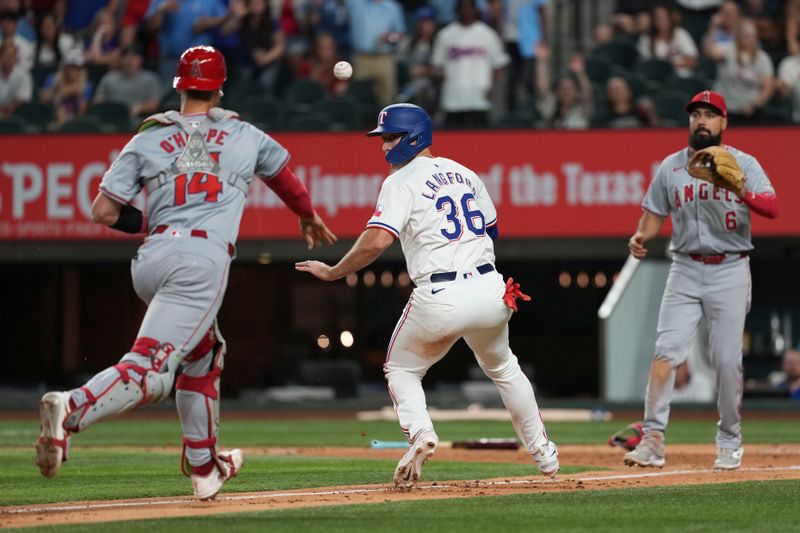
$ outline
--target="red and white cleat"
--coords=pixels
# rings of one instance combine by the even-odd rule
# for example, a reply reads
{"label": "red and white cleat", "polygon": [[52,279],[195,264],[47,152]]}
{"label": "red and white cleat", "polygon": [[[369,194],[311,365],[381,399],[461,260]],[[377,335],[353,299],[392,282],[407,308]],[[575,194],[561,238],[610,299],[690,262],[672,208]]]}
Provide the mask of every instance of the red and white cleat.
{"label": "red and white cleat", "polygon": [[47,392],[40,401],[40,413],[41,435],[35,444],[36,452],[36,463],[43,475],[48,478],[56,475],[63,461],[67,461],[67,455],[70,439],[70,433],[64,429],[63,424],[67,417],[70,397],[68,392]]}
{"label": "red and white cleat", "polygon": [[229,451],[224,450],[219,452],[218,456],[223,464],[224,472],[216,465],[209,474],[203,476],[192,473],[191,478],[195,497],[200,500],[213,500],[226,482],[236,476],[243,464],[243,452],[239,449],[234,449]]}

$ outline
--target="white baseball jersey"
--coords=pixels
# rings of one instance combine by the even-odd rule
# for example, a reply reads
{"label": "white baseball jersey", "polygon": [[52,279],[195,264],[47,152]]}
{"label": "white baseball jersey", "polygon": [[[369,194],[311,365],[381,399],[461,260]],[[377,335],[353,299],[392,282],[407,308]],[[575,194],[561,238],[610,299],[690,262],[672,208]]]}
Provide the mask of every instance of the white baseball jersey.
{"label": "white baseball jersey", "polygon": [[409,275],[418,285],[434,273],[455,271],[472,268],[486,263],[494,264],[493,240],[486,233],[486,228],[495,225],[497,215],[494,205],[479,176],[459,163],[443,157],[417,157],[389,176],[382,185],[376,209],[366,227],[386,230],[399,239],[406,259]]}
{"label": "white baseball jersey", "polygon": [[[665,158],[647,192],[642,204],[643,208],[657,215],[665,217],[671,214],[673,225],[671,251],[687,253],[715,253],[748,251],[752,249],[750,211],[743,201],[730,192],[717,188],[705,181],[695,179],[688,174],[689,152],[686,148]],[[757,160],[752,156],[732,147],[726,146],[741,168],[746,178],[745,189],[755,193],[774,193],[773,187]]]}
{"label": "white baseball jersey", "polygon": [[[512,313],[504,301],[506,285],[502,275],[494,269],[493,242],[486,229],[496,224],[496,210],[480,178],[465,166],[446,158],[418,156],[388,177],[383,183],[376,210],[366,227],[383,229],[399,237],[406,258],[408,271],[416,285],[390,339],[384,370],[401,428],[411,443],[419,435],[432,430],[433,424],[427,412],[421,381],[431,366],[441,359],[461,337],[469,345],[485,374],[494,381],[509,412],[520,440],[530,453],[536,454],[548,441],[531,383],[522,371],[509,345],[508,322]],[[433,278],[432,274],[454,274]]]}

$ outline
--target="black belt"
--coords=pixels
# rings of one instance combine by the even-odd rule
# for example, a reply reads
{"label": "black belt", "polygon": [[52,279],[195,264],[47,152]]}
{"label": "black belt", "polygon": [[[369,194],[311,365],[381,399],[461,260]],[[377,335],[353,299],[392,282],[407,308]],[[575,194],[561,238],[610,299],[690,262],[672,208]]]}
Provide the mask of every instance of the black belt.
{"label": "black belt", "polygon": [[[450,272],[443,272],[431,274],[430,279],[431,283],[450,282],[456,279],[458,273],[454,271]],[[475,268],[481,275],[491,272],[495,270],[493,265],[486,263]],[[464,276],[465,280],[468,276],[465,272]]]}

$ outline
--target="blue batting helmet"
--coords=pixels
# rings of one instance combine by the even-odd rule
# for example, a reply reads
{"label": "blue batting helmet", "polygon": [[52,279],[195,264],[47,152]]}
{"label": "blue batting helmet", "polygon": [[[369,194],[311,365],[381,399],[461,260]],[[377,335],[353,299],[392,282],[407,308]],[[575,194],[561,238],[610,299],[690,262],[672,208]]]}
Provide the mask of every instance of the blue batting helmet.
{"label": "blue batting helmet", "polygon": [[406,103],[401,103],[387,106],[379,113],[377,127],[366,135],[371,136],[377,136],[386,133],[405,133],[397,145],[387,153],[386,160],[393,165],[399,165],[407,162],[427,147],[432,144],[432,122],[427,112],[419,106]]}

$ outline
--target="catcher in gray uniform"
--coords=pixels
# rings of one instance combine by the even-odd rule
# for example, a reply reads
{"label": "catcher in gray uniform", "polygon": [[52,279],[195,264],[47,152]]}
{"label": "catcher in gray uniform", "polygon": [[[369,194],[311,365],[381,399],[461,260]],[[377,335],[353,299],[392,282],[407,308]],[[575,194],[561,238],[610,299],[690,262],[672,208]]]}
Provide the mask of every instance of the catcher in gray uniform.
{"label": "catcher in gray uniform", "polygon": [[777,199],[773,188],[757,159],[731,146],[721,147],[722,135],[728,125],[725,99],[713,91],[701,91],[686,106],[689,117],[689,146],[667,157],[660,166],[642,204],[644,211],[635,234],[629,240],[629,249],[634,257],[641,259],[648,253],[644,243],[656,236],[667,216],[672,215],[671,251],[673,258],[660,309],[654,358],[650,371],[645,401],[644,436],[636,448],[624,456],[624,464],[661,468],[665,463],[664,440],[675,379],[675,368],[686,359],[688,347],[700,318],[704,317],[707,324],[710,354],[717,373],[717,400],[719,419],[716,439],[717,451],[714,469],[729,470],[739,468],[743,454],[740,411],[743,388],[742,361],[742,341],[745,318],[750,306],[751,290],[749,255],[752,249],[750,211],[769,218],[777,217]]}
{"label": "catcher in gray uniform", "polygon": [[[309,247],[337,240],[312,208],[309,193],[288,167],[289,152],[271,137],[218,105],[226,75],[224,58],[215,48],[200,46],[186,50],[179,61],[174,86],[181,96],[181,112],[171,111],[149,117],[104,175],[92,209],[93,221],[127,233],[148,233],[130,267],[135,291],[149,305],[134,344],[119,363],[100,372],[81,387],[65,392],[47,392],[40,402],[41,435],[36,444],[36,462],[44,476],[53,477],[67,458],[71,434],[81,431],[103,418],[167,398],[174,384],[183,437],[182,471],[192,479],[194,494],[198,499],[212,499],[244,463],[241,450],[217,451],[220,381],[226,346],[215,320],[223,299],[248,189],[253,176],[259,176],[300,218],[300,229]],[[129,203],[143,189],[147,190],[146,215]]]}

